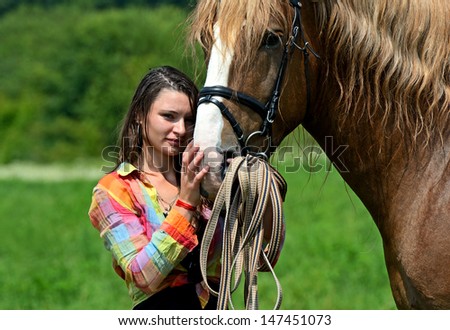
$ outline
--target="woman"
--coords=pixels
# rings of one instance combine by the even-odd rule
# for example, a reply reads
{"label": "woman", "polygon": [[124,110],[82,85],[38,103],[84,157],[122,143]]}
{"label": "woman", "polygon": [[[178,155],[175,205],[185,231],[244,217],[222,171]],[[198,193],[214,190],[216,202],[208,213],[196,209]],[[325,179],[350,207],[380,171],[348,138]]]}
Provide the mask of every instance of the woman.
{"label": "woman", "polygon": [[[89,214],[93,226],[99,231],[107,249],[112,253],[114,270],[125,280],[134,309],[215,309],[217,304],[216,298],[209,294],[202,280],[198,267],[199,240],[211,206],[201,199],[199,185],[209,168],[200,168],[203,155],[191,142],[193,131],[198,90],[193,82],[183,73],[172,67],[164,66],[149,71],[138,86],[124,121],[120,137],[120,154],[117,169],[102,178],[94,189],[92,203]],[[208,263],[208,282],[218,283],[220,272],[220,250],[212,248]],[[219,230],[212,245],[217,246],[222,238]]]}

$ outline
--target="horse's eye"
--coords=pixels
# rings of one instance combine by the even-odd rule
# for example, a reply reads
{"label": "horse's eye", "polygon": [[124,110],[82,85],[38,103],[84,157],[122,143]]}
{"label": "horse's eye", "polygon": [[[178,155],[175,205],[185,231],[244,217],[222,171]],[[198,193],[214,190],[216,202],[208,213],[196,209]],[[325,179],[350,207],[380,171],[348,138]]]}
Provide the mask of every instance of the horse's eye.
{"label": "horse's eye", "polygon": [[280,37],[277,34],[270,32],[268,33],[267,33],[264,39],[263,46],[264,47],[268,49],[272,49],[278,47],[281,42],[281,41]]}

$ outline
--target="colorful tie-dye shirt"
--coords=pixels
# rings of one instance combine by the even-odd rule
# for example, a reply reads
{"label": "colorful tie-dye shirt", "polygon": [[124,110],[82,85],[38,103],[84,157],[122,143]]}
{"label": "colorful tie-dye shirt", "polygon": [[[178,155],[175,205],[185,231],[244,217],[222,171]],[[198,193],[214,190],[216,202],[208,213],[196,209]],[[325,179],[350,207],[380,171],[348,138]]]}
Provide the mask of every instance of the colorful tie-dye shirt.
{"label": "colorful tie-dye shirt", "polygon": [[[156,190],[143,174],[130,164],[122,163],[115,172],[105,175],[94,188],[92,202],[89,212],[89,216],[94,227],[98,230],[107,250],[112,253],[114,268],[117,274],[125,280],[132,301],[133,307],[154,294],[168,287],[174,287],[190,283],[187,270],[180,263],[199,243],[195,231],[190,222],[173,208],[165,218],[157,199]],[[209,252],[207,273],[209,282],[218,283],[220,274],[220,250],[222,231],[220,227],[216,232]],[[202,308],[206,305],[209,295],[204,283],[196,283],[196,289]],[[202,218],[209,219],[211,209],[204,207],[202,211]]]}

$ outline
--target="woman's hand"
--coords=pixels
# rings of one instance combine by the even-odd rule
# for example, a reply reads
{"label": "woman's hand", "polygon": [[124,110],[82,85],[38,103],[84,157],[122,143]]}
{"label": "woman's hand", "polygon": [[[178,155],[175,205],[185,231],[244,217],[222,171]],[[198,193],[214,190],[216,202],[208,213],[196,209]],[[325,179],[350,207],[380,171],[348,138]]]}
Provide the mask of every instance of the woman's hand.
{"label": "woman's hand", "polygon": [[183,201],[194,206],[198,206],[200,202],[200,183],[209,170],[209,166],[207,166],[200,168],[204,155],[202,151],[200,151],[198,146],[195,147],[192,140],[188,145],[183,153],[182,158],[181,180],[180,185],[180,193],[179,198]]}

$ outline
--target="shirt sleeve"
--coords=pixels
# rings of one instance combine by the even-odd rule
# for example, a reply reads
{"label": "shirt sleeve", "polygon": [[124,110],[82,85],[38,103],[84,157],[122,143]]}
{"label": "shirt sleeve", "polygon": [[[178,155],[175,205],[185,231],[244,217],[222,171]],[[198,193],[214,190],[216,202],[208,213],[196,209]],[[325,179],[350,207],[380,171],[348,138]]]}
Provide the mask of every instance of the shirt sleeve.
{"label": "shirt sleeve", "polygon": [[124,277],[127,282],[134,282],[136,286],[146,293],[154,293],[168,275],[198,243],[195,230],[185,218],[175,210],[171,210],[159,228],[151,232],[144,214],[133,203],[133,199],[130,193],[120,193],[116,194],[99,185],[94,190],[89,216],[92,224],[100,233],[106,248],[113,254],[114,264],[121,268],[115,271]]}

